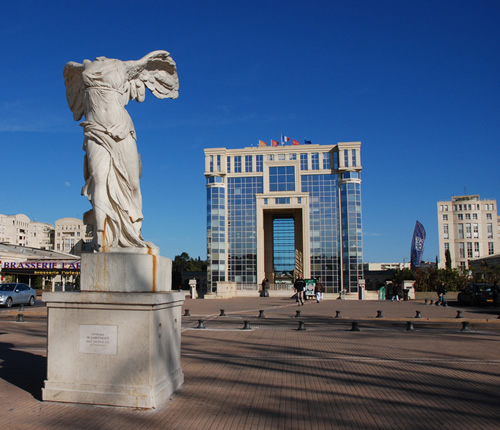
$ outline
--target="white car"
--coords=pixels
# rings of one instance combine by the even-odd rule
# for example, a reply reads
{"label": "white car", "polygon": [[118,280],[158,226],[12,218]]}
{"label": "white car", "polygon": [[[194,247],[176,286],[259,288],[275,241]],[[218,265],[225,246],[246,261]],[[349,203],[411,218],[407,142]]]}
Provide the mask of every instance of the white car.
{"label": "white car", "polygon": [[15,304],[26,304],[32,306],[35,304],[36,296],[36,290],[30,287],[29,285],[21,283],[5,283],[0,285],[0,306],[4,306],[9,308]]}

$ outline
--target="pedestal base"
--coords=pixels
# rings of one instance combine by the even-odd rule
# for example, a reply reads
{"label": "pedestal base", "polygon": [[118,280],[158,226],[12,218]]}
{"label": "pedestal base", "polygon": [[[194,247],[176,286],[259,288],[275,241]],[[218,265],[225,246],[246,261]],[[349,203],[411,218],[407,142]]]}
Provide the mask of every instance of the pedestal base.
{"label": "pedestal base", "polygon": [[180,343],[181,309],[184,298],[183,292],[147,293],[64,292],[60,293],[44,293],[43,297],[48,309],[48,332],[47,377],[42,393],[43,401],[69,402],[144,408],[155,408],[163,403],[182,385],[184,377],[180,363]]}

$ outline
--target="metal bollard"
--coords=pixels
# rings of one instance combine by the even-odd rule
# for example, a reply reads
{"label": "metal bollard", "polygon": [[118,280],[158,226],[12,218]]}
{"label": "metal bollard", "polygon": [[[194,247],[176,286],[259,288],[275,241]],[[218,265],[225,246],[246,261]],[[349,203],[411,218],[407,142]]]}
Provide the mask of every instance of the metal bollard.
{"label": "metal bollard", "polygon": [[462,313],[461,309],[460,311],[459,309],[457,312],[456,318],[459,319],[463,318]]}
{"label": "metal bollard", "polygon": [[224,317],[228,315],[225,314],[225,310],[223,309],[220,310],[220,315],[218,316]]}
{"label": "metal bollard", "polygon": [[190,315],[190,311],[189,309],[185,309],[184,315],[182,316],[192,316]]}
{"label": "metal bollard", "polygon": [[23,316],[23,314],[19,314],[18,313],[16,322],[25,322]]}
{"label": "metal bollard", "polygon": [[244,325],[242,329],[243,330],[251,330],[251,329],[249,321],[244,321]]}
{"label": "metal bollard", "polygon": [[352,322],[352,327],[350,331],[360,331],[357,320]]}
{"label": "metal bollard", "polygon": [[408,321],[407,324],[406,330],[409,331],[410,331],[414,330],[414,326],[412,321]]}
{"label": "metal bollard", "polygon": [[259,310],[259,313],[258,318],[265,318],[264,311],[265,310]]}
{"label": "metal bollard", "polygon": [[421,313],[421,312],[417,310],[416,313],[415,318],[422,318]]}
{"label": "metal bollard", "polygon": [[376,318],[383,318],[382,311],[383,310],[377,310],[377,314]]}
{"label": "metal bollard", "polygon": [[335,318],[342,318],[341,313],[341,312],[342,311],[338,310],[337,309]]}
{"label": "metal bollard", "polygon": [[465,321],[463,322],[462,323],[462,328],[461,330],[462,332],[469,331],[469,322]]}
{"label": "metal bollard", "polygon": [[202,320],[198,320],[198,324],[197,329],[205,329],[206,327],[205,328],[204,321]]}
{"label": "metal bollard", "polygon": [[300,317],[301,313],[301,311],[300,310],[296,310],[296,314],[295,317]]}
{"label": "metal bollard", "polygon": [[428,303],[428,299],[425,299],[424,304],[427,305]]}
{"label": "metal bollard", "polygon": [[297,330],[306,330],[304,323],[304,321],[299,321],[299,325]]}

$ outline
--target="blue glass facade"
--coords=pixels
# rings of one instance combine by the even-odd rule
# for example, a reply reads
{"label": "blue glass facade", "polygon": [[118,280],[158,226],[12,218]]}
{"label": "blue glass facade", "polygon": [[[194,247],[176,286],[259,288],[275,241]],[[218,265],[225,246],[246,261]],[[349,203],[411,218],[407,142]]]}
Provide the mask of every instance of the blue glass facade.
{"label": "blue glass facade", "polygon": [[230,177],[227,182],[228,192],[228,225],[227,229],[228,233],[228,262],[229,268],[228,277],[228,281],[248,284],[257,283],[257,237],[256,214],[256,194],[261,194],[263,191],[263,176],[258,177]]}
{"label": "blue glass facade", "polygon": [[207,279],[208,285],[214,285],[219,281],[224,281],[226,276],[225,223],[226,218],[225,203],[225,188],[221,186],[222,178],[218,177],[210,177],[206,179],[208,183],[207,194],[207,260],[209,267]]}
{"label": "blue glass facade", "polygon": [[[300,272],[307,278],[321,278],[327,293],[338,293],[341,289],[353,294],[358,291],[359,280],[363,278],[362,264],[361,169],[359,142],[328,146],[310,145],[306,147],[248,148],[241,150],[228,150],[224,148],[207,150],[205,173],[207,180],[207,234],[208,286],[214,292],[218,281],[235,282],[239,284],[258,284],[263,277],[277,276],[282,272],[296,274]],[[292,271],[289,264],[296,264]],[[221,173],[222,166],[228,167]]]}
{"label": "blue glass facade", "polygon": [[325,286],[330,287],[335,291],[338,291],[339,281],[340,242],[339,233],[339,216],[338,189],[338,175],[334,174],[318,174],[314,175],[302,175],[302,192],[309,193],[310,227],[311,278],[320,278]]}
{"label": "blue glass facade", "polygon": [[362,229],[361,206],[361,196],[360,183],[341,183],[342,215],[342,237],[343,259],[342,265],[343,267],[343,288],[352,292],[357,292],[358,280],[363,277],[362,260]]}

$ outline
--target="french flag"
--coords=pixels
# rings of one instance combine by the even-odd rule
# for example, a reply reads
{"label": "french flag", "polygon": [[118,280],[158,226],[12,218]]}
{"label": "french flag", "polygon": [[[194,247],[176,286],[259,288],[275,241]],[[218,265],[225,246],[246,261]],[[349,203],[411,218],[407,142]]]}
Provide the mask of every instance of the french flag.
{"label": "french flag", "polygon": [[290,141],[290,138],[287,136],[283,136],[282,134],[282,144],[286,143]]}

